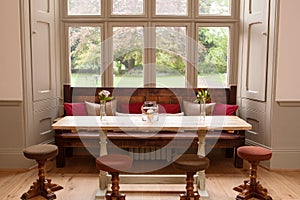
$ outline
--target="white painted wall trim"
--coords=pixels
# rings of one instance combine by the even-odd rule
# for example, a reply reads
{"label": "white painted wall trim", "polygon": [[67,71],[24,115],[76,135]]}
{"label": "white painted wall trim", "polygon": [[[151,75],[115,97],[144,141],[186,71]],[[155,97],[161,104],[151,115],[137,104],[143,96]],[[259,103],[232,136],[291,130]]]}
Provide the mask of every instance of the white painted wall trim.
{"label": "white painted wall trim", "polygon": [[267,146],[257,143],[257,142],[246,139],[246,145],[250,145],[259,146],[269,149],[272,151],[272,157],[270,161],[266,162],[263,162],[260,164],[272,170],[300,170],[300,146],[299,149],[293,148],[271,148]]}

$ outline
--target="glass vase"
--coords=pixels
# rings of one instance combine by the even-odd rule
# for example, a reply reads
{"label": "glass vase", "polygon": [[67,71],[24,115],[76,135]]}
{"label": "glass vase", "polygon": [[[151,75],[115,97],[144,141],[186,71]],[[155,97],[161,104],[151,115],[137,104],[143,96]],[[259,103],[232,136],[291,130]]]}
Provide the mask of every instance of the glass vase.
{"label": "glass vase", "polygon": [[105,120],[106,114],[106,101],[100,101],[100,120]]}
{"label": "glass vase", "polygon": [[201,101],[200,104],[200,115],[201,119],[205,119],[206,113],[206,102],[205,101]]}

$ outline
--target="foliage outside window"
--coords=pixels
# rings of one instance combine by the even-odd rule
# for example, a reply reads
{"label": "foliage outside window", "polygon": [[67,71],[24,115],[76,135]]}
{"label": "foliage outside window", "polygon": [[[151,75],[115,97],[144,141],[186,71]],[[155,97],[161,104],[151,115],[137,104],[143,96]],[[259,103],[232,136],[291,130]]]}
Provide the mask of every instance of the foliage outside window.
{"label": "foliage outside window", "polygon": [[101,15],[101,3],[100,5],[101,0],[68,0],[68,14],[71,15]]}
{"label": "foliage outside window", "polygon": [[113,27],[113,64],[115,84],[113,85],[117,86],[130,87],[133,83],[137,86],[143,86],[143,56],[144,40],[143,27]]}
{"label": "foliage outside window", "polygon": [[[71,73],[71,84],[78,86],[101,86],[138,87],[147,86],[166,87],[223,87],[228,85],[228,73],[236,58],[230,45],[235,43],[237,39],[232,37],[233,33],[236,29],[236,13],[232,13],[236,4],[233,0],[198,0],[198,2],[187,0],[110,0],[105,1],[97,0],[65,0],[64,7],[65,13],[63,21],[66,25],[67,31],[68,48],[66,61]],[[103,13],[100,8],[110,8]],[[196,69],[197,74],[193,73]]]}
{"label": "foliage outside window", "polygon": [[100,74],[101,70],[101,31],[99,27],[69,27],[69,42],[70,50],[69,48],[70,58],[71,84],[77,86],[101,86],[101,78]]}
{"label": "foliage outside window", "polygon": [[203,85],[211,87],[224,87],[227,80],[228,61],[229,43],[230,38],[229,37],[229,27],[199,27],[198,30],[198,66],[197,64],[198,70],[198,83],[201,87]]}

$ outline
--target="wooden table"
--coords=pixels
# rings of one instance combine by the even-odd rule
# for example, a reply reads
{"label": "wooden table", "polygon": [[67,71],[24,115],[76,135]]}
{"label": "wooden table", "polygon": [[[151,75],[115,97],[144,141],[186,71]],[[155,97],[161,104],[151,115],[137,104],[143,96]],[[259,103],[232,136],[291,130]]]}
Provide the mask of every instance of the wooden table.
{"label": "wooden table", "polygon": [[[212,130],[242,131],[244,131],[253,128],[248,123],[236,116],[207,116],[203,118],[199,116],[166,116],[160,117],[158,121],[152,122],[148,122],[142,121],[141,116],[135,115],[129,116],[109,116],[105,117],[105,120],[100,120],[100,117],[96,116],[67,116],[62,118],[52,125],[52,128],[56,130],[69,130],[73,131],[86,130],[95,130],[99,131],[100,143],[100,156],[107,154],[106,139],[106,133],[109,131],[120,131],[127,132],[148,131],[152,132],[165,131],[173,131],[177,132],[192,131],[196,131],[198,135],[198,155],[205,156],[205,135],[209,133]],[[198,190],[201,196],[204,197],[208,196],[205,186],[205,172],[201,171],[196,179]],[[99,186],[100,190],[97,196],[104,196],[107,186],[107,173],[100,171],[100,175]]]}

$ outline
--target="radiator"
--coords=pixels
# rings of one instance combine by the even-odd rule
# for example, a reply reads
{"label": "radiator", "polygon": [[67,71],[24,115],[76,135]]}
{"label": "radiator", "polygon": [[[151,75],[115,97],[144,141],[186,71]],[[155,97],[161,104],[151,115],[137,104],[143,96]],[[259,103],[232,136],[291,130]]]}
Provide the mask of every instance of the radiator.
{"label": "radiator", "polygon": [[135,160],[164,160],[169,162],[172,160],[174,153],[174,149],[166,148],[158,148],[153,147],[149,148],[130,148],[129,151],[129,155]]}

